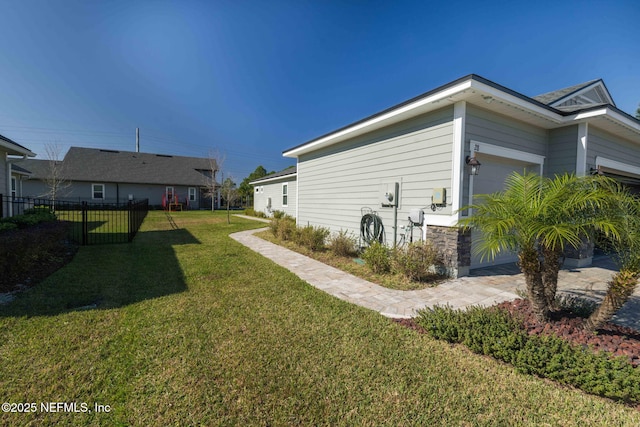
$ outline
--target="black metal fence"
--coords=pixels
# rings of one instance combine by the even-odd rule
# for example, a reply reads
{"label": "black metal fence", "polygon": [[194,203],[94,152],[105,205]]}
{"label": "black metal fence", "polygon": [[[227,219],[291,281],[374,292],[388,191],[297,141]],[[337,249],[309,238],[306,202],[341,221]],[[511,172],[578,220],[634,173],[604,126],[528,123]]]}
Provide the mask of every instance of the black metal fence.
{"label": "black metal fence", "polygon": [[147,214],[149,209],[148,199],[130,201],[126,203],[104,203],[57,200],[4,196],[0,193],[0,218],[18,215],[43,209],[54,212],[59,220],[70,222],[69,234],[72,240],[82,245],[87,245],[131,242],[135,236]]}

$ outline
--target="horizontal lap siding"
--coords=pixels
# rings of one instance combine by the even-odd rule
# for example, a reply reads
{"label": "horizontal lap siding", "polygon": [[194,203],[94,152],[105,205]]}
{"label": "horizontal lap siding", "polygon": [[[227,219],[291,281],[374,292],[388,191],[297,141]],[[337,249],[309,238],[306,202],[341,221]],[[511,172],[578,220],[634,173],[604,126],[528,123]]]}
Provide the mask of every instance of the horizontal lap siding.
{"label": "horizontal lap siding", "polygon": [[[381,184],[401,183],[398,225],[405,225],[410,209],[429,207],[433,188],[442,187],[446,188],[450,205],[453,128],[452,124],[453,108],[447,108],[322,150],[301,156],[298,162],[299,224],[328,227],[333,231],[347,230],[359,235],[362,208],[370,208],[378,212],[384,223],[387,241],[391,242],[393,238],[393,208],[381,207],[380,198]],[[452,210],[448,207],[437,213],[450,214]]]}
{"label": "horizontal lap siding", "polygon": [[557,174],[570,173],[575,172],[577,156],[578,136],[578,126],[574,125],[552,130],[549,133],[549,147],[548,156],[545,160],[545,176],[552,177]]}
{"label": "horizontal lap siding", "polygon": [[[255,194],[254,203],[255,209],[268,214],[273,211],[283,211],[290,216],[295,217],[296,197],[296,182],[295,178],[291,178],[267,183],[260,185],[256,185],[257,188],[262,188],[263,192],[257,193]],[[288,184],[288,196],[287,207],[283,206],[283,199],[282,188],[284,183]],[[271,198],[271,211],[267,211],[268,198]]]}
{"label": "horizontal lap siding", "polygon": [[[465,142],[464,146],[465,156],[471,153],[471,140],[490,144],[502,147],[539,155],[547,157],[547,150],[548,132],[544,129],[533,126],[508,117],[491,112],[468,104],[465,125]],[[468,175],[466,172],[463,181],[463,205],[469,200],[469,182]],[[481,167],[479,174],[492,173],[489,169]]]}
{"label": "horizontal lap siding", "polygon": [[469,141],[474,140],[499,146],[544,156],[547,156],[547,147],[548,135],[546,130],[500,115],[469,105],[467,110],[466,127],[466,140],[467,144],[464,148],[468,155],[470,150]]}
{"label": "horizontal lap siding", "polygon": [[587,157],[587,172],[591,167],[595,168],[596,161],[596,157],[600,156],[634,166],[640,166],[640,146],[630,141],[616,137],[590,125],[588,132]]}

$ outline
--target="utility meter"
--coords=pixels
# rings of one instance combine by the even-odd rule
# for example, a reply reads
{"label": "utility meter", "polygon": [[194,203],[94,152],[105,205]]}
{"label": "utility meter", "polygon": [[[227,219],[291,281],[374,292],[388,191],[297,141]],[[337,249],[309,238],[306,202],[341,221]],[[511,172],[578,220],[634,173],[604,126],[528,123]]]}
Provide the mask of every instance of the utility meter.
{"label": "utility meter", "polygon": [[423,224],[424,220],[424,211],[421,209],[411,209],[409,215],[408,219],[413,225],[420,226]]}

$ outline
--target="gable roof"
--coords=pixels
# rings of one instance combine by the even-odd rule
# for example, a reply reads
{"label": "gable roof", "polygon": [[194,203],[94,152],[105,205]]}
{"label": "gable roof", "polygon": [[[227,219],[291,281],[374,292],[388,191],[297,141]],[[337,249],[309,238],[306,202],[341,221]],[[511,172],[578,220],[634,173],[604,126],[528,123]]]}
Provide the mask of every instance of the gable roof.
{"label": "gable roof", "polygon": [[22,175],[30,175],[33,173],[32,172],[22,167],[15,164],[16,163],[11,163],[11,169],[12,173],[14,173]]}
{"label": "gable roof", "polygon": [[29,149],[2,135],[0,135],[0,149],[7,152],[11,155],[17,155],[34,157],[36,155],[29,150]]}
{"label": "gable roof", "polygon": [[597,79],[586,82],[533,97],[536,100],[553,107],[566,111],[574,111],[593,106],[610,104],[616,106],[602,79]]}
{"label": "gable roof", "polygon": [[570,108],[556,107],[527,96],[475,74],[470,74],[336,130],[283,151],[283,156],[294,158],[391,125],[427,113],[451,106],[461,101],[544,129],[553,129],[580,122],[587,121],[615,135],[635,141],[640,141],[640,121],[615,106],[602,80],[594,80],[554,95],[551,91],[543,100],[561,104],[576,96],[594,89],[603,90],[603,97],[612,102],[603,104],[589,104],[583,103]]}
{"label": "gable roof", "polygon": [[[206,173],[211,173],[210,159],[201,158],[99,149],[76,147],[71,147],[62,161],[65,179],[72,181],[151,184],[197,186],[206,185],[207,178]],[[20,166],[29,170],[33,173],[32,177],[38,179],[45,179],[48,173],[48,160],[29,159],[15,162]]]}
{"label": "gable roof", "polygon": [[263,183],[269,181],[280,179],[295,175],[297,174],[297,166],[292,166],[281,171],[270,174],[263,177],[250,182],[249,184],[252,185]]}

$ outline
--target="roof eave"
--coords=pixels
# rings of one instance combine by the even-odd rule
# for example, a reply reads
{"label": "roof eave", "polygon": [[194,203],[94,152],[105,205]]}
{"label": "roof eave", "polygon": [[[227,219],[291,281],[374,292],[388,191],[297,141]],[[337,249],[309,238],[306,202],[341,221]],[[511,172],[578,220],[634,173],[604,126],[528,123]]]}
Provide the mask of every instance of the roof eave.
{"label": "roof eave", "polygon": [[288,178],[295,177],[297,176],[297,172],[292,173],[271,178],[260,179],[249,182],[249,185],[264,184],[262,183],[270,182],[287,179]]}
{"label": "roof eave", "polygon": [[11,142],[4,139],[0,139],[0,147],[6,150],[9,155],[14,155],[30,157],[34,157],[37,155],[30,150],[17,144]]}

